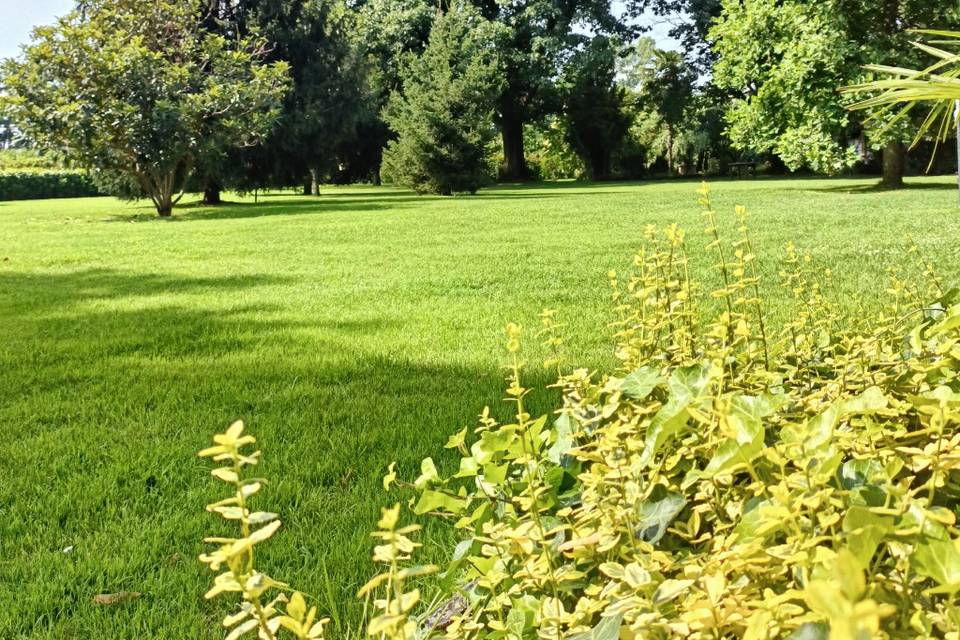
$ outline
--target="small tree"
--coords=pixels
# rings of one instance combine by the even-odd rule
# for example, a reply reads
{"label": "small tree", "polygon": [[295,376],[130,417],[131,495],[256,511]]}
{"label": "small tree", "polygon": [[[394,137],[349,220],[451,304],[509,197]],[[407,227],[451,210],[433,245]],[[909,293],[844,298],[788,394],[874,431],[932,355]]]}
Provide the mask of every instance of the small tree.
{"label": "small tree", "polygon": [[287,63],[262,64],[267,47],[255,38],[226,38],[202,28],[201,0],[88,0],[53,26],[38,28],[21,58],[7,61],[3,67],[6,95],[2,100],[11,118],[36,144],[61,153],[74,164],[89,169],[99,185],[122,197],[150,197],[160,216],[170,216],[199,160],[227,147],[254,144],[271,129],[287,87]]}
{"label": "small tree", "polygon": [[497,52],[491,24],[464,6],[455,6],[434,21],[426,50],[418,57],[409,59],[403,73],[402,92],[393,95],[385,112],[386,121],[399,137],[390,143],[384,153],[384,172],[393,180],[418,192],[448,195],[459,192],[473,193],[492,178],[488,148],[495,134],[492,124],[495,97],[499,89]]}

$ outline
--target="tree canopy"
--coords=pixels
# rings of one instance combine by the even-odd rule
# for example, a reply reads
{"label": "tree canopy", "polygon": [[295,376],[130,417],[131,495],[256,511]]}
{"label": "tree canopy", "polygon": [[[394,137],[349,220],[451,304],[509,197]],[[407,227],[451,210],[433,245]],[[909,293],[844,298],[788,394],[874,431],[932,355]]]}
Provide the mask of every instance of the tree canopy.
{"label": "tree canopy", "polygon": [[398,182],[419,192],[449,195],[459,192],[473,192],[491,180],[488,146],[494,134],[492,120],[495,98],[500,88],[500,60],[496,46],[498,26],[489,22],[467,5],[454,5],[434,21],[426,48],[420,56],[409,56],[402,74],[402,90],[394,94],[385,112],[387,122],[399,137],[389,143],[384,155],[384,169]]}
{"label": "tree canopy", "polygon": [[230,38],[203,30],[199,2],[160,0],[147,4],[133,0],[88,0],[53,26],[40,28],[20,59],[6,61],[4,109],[33,141],[61,154],[71,162],[89,169],[101,186],[121,196],[149,196],[161,216],[168,216],[200,159],[227,147],[253,145],[267,135],[278,115],[287,86],[288,64],[264,62],[266,44],[257,37]]}

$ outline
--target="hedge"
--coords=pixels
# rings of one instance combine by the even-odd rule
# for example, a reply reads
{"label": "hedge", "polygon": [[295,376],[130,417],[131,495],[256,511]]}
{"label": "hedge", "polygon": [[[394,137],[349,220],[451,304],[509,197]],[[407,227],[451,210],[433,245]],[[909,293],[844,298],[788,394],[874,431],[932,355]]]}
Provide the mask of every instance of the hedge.
{"label": "hedge", "polygon": [[95,196],[100,194],[88,176],[81,173],[62,170],[54,171],[21,171],[6,173],[0,173],[0,201],[7,200],[17,200]]}

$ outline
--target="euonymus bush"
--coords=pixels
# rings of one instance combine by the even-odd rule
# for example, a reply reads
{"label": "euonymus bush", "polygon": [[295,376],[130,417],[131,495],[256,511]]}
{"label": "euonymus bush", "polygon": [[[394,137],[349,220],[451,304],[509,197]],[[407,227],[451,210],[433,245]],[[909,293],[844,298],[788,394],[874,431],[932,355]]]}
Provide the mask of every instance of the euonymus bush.
{"label": "euonymus bush", "polygon": [[[795,301],[795,312],[782,327],[765,320],[757,266],[743,208],[737,208],[738,236],[731,243],[721,242],[706,188],[701,195],[721,288],[707,292],[690,278],[684,233],[675,226],[649,230],[630,274],[611,274],[619,368],[607,374],[563,367],[562,338],[553,312],[544,312],[539,337],[558,354],[546,366],[557,368],[563,403],[552,416],[532,416],[526,409],[520,327],[508,326],[509,371],[507,393],[515,418],[503,424],[484,411],[475,430],[454,434],[446,445],[460,455],[459,471],[442,477],[431,459],[422,461],[412,512],[448,520],[461,539],[442,568],[414,562],[416,525],[400,526],[401,507],[384,510],[372,559],[381,570],[359,592],[369,603],[368,635],[394,640],[426,637],[603,640],[642,638],[957,638],[960,627],[960,533],[955,524],[960,485],[960,306],[925,261],[920,285],[892,272],[887,311],[851,321],[840,316],[821,284],[825,276],[808,257],[788,246],[779,279]],[[204,453],[229,463],[212,473],[233,486],[233,496],[209,507],[242,528],[238,539],[211,539],[219,548],[201,559],[222,572],[208,596],[227,590],[242,594],[240,609],[225,620],[231,639],[259,629],[260,638],[322,636],[323,624],[304,599],[255,569],[253,549],[280,526],[272,513],[252,512],[247,505],[262,483],[242,473],[259,455],[240,452],[252,440],[237,424]],[[393,466],[383,486],[399,484]]]}

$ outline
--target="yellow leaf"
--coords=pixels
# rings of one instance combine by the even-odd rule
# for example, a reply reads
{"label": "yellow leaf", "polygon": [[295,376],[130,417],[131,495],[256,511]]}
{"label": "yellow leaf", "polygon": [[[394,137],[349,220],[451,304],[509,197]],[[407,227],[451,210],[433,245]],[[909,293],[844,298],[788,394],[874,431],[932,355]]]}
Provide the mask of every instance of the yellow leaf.
{"label": "yellow leaf", "polygon": [[287,607],[287,614],[298,622],[302,621],[306,612],[306,604],[302,595],[300,592],[294,592]]}

